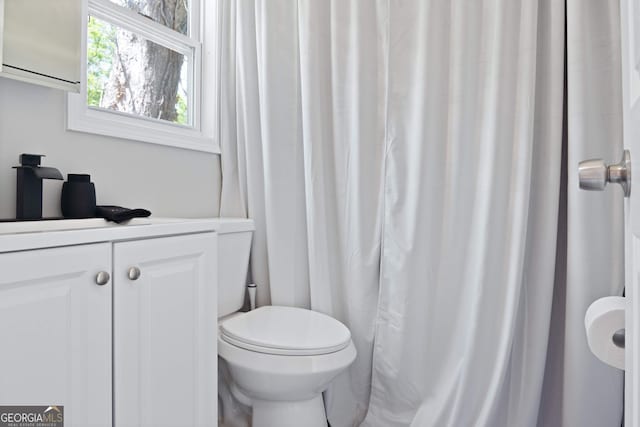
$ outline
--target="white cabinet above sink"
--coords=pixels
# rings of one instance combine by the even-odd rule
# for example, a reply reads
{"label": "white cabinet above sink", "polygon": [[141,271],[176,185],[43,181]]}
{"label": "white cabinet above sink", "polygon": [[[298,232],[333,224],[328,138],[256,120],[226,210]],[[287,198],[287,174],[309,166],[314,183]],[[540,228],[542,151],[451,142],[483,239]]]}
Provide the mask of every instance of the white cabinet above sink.
{"label": "white cabinet above sink", "polygon": [[79,93],[81,77],[82,0],[0,0],[0,57],[1,61],[0,76]]}
{"label": "white cabinet above sink", "polygon": [[111,333],[112,287],[110,281],[99,287],[93,280],[96,274],[109,268],[111,261],[111,246],[106,243],[0,254],[0,339],[3,345],[0,357],[0,405],[60,405],[64,407],[64,426],[111,427],[112,364],[111,355]]}

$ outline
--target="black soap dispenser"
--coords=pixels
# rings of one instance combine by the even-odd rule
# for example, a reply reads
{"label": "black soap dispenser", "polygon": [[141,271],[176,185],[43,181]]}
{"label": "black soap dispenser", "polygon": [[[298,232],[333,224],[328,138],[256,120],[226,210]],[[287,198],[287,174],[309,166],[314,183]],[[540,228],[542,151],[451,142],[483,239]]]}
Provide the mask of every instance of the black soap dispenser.
{"label": "black soap dispenser", "polygon": [[96,196],[94,183],[90,182],[90,175],[86,174],[67,174],[67,182],[63,183],[61,199],[61,205],[62,213],[65,218],[71,218],[75,219],[84,218],[91,218],[95,217],[96,203]]}

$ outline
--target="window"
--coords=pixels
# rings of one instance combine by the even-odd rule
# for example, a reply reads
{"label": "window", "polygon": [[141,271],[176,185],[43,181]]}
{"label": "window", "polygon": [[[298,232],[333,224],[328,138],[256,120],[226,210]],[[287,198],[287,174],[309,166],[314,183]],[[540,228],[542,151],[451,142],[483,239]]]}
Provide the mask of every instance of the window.
{"label": "window", "polygon": [[83,80],[80,94],[68,94],[68,129],[210,152],[220,152],[214,137],[216,118],[215,81],[215,27],[215,2],[203,0],[87,0],[82,48]]}

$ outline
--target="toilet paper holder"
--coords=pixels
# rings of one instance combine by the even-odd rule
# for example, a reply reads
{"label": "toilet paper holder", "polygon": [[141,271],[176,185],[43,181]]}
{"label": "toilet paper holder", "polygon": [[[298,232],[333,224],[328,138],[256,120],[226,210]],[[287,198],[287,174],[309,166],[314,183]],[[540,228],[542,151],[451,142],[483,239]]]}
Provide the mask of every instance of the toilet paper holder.
{"label": "toilet paper holder", "polygon": [[594,355],[603,362],[618,369],[625,370],[625,346],[626,342],[625,331],[625,317],[626,301],[624,297],[610,296],[596,300],[589,306],[585,315],[585,329],[587,337],[587,343],[589,348]]}
{"label": "toilet paper holder", "polygon": [[625,348],[625,329],[621,329],[617,331],[616,331],[612,337],[612,340],[615,345],[620,348]]}

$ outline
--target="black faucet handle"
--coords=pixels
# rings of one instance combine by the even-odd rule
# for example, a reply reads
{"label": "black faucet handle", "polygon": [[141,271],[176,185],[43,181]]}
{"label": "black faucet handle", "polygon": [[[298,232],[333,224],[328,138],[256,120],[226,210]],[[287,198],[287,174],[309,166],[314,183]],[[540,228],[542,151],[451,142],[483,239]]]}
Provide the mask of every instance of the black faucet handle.
{"label": "black faucet handle", "polygon": [[21,165],[26,166],[39,166],[41,163],[41,158],[46,156],[45,155],[33,154],[28,154],[24,153],[20,155],[19,160]]}
{"label": "black faucet handle", "polygon": [[34,154],[28,154],[24,153],[19,156],[20,166],[13,167],[17,169],[31,170],[36,178],[41,179],[48,179],[63,180],[63,176],[58,169],[51,167],[46,167],[40,166],[42,157],[46,155]]}
{"label": "black faucet handle", "polygon": [[20,155],[20,166],[13,167],[17,170],[16,209],[16,218],[21,219],[42,219],[42,201],[43,179],[54,179],[63,180],[62,174],[56,168],[40,166],[42,155],[34,154],[23,154]]}

